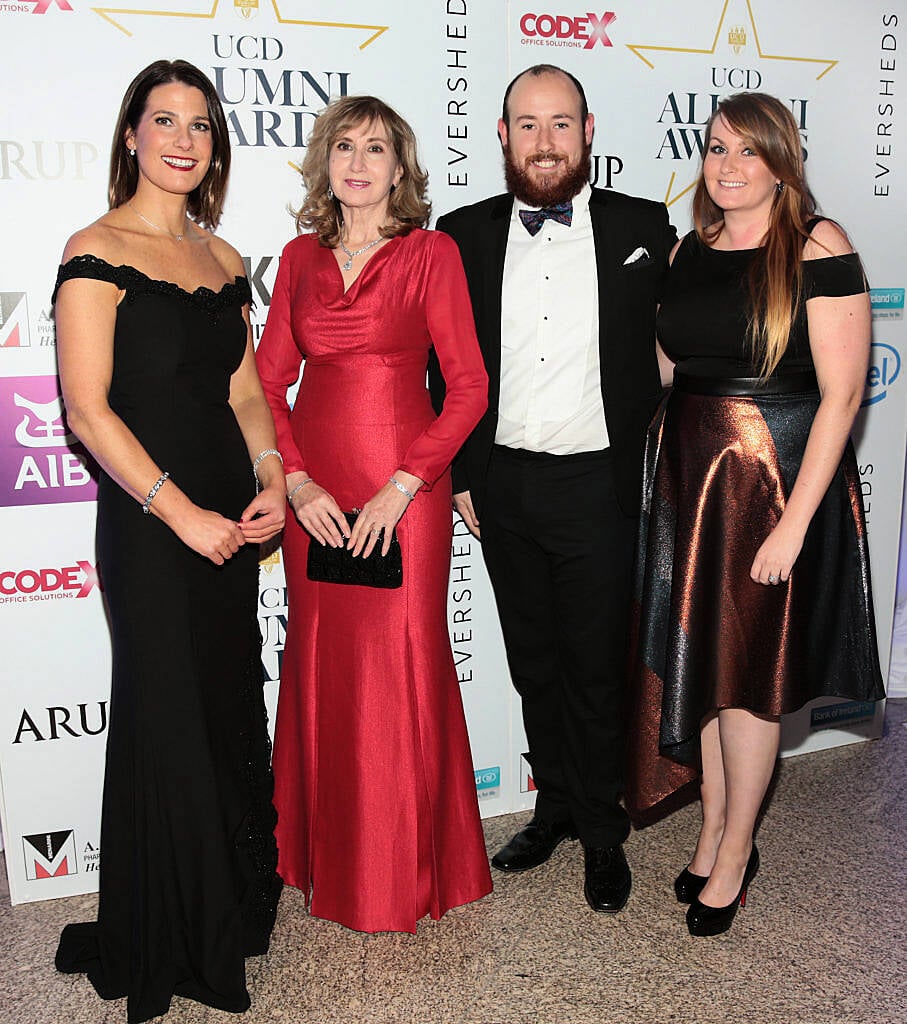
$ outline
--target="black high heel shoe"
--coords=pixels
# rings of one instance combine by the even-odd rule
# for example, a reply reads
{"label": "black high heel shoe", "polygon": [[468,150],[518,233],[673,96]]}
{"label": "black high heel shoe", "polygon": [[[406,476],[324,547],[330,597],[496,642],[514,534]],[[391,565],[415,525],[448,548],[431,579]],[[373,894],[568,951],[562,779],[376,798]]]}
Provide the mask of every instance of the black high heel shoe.
{"label": "black high heel shoe", "polygon": [[701,876],[690,872],[688,868],[684,868],[674,881],[674,889],[677,901],[683,904],[690,904],[698,897],[708,880],[708,876]]}
{"label": "black high heel shoe", "polygon": [[757,873],[760,863],[758,851],[754,843],[746,868],[740,890],[734,900],[727,906],[715,908],[704,904],[696,897],[688,909],[686,917],[689,933],[694,936],[712,936],[726,932],[731,926],[738,908],[745,906],[748,886]]}

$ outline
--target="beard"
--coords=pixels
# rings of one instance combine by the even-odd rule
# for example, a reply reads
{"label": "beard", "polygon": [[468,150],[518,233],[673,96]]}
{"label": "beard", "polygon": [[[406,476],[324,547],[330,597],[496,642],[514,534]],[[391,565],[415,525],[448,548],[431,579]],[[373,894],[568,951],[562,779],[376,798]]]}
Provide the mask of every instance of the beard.
{"label": "beard", "polygon": [[[523,168],[518,165],[508,144],[504,147],[505,179],[508,191],[529,207],[538,208],[547,207],[570,200],[578,194],[591,177],[591,145],[585,146],[575,165],[571,166],[566,156],[557,152],[532,154],[526,159]],[[527,168],[534,159],[553,158],[560,161],[567,170],[558,176],[538,182]]]}

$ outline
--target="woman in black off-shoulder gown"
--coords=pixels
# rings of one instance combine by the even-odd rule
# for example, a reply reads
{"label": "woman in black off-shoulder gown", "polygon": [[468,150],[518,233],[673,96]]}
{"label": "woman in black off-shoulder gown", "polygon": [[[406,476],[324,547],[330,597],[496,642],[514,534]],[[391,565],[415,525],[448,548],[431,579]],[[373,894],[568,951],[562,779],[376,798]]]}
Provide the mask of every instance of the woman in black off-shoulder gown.
{"label": "woman in black off-shoulder gown", "polygon": [[[266,952],[279,898],[270,765],[257,614],[258,545],[282,526],[285,488],[270,415],[255,374],[246,312],[252,297],[237,254],[194,222],[216,223],[224,195],[226,131],[216,96],[200,72],[182,62],[157,62],[138,76],[125,97],[113,149],[126,181],[126,199],[69,242],[56,289],[61,378],[70,425],[101,463],[97,526],[98,557],[113,636],[113,672],[101,830],[100,898],[97,922],[67,926],[55,962],[66,973],[84,972],[103,998],[127,997],[130,1023],[165,1014],[174,993],[234,1013],[249,1007],[244,958]],[[218,170],[223,180],[205,192]]]}
{"label": "woman in black off-shoulder gown", "polygon": [[658,317],[663,373],[674,385],[649,426],[636,579],[626,800],[636,821],[654,817],[683,786],[700,779],[703,823],[692,860],[674,882],[677,901],[690,905],[686,921],[692,935],[716,935],[728,929],[760,864],[752,833],[774,769],[782,716],[819,697],[875,701],[884,696],[874,627],[866,530],[855,455],[849,435],[862,395],[869,355],[870,312],[861,262],[838,225],[814,215],[815,205],[805,183],[800,138],[789,109],[765,94],[742,94],[722,100],[706,130],[707,148],[693,206],[696,228],[676,246]]}

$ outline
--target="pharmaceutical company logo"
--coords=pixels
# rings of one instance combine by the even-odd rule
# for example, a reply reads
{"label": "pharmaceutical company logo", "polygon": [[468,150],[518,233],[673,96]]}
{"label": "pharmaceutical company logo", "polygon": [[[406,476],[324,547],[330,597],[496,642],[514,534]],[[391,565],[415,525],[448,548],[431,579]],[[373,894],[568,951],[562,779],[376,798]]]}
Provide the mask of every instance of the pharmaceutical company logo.
{"label": "pharmaceutical company logo", "polygon": [[519,23],[523,45],[540,45],[592,49],[598,42],[604,47],[612,47],[613,44],[606,31],[616,18],[616,13],[608,11],[599,16],[592,12],[588,12],[584,15],[572,15],[526,12],[521,17]]}
{"label": "pharmaceutical company logo", "polygon": [[0,292],[0,348],[22,348],[30,345],[26,296],[26,292]]}
{"label": "pharmaceutical company logo", "polygon": [[531,772],[531,767],[528,761],[528,752],[520,755],[520,792],[524,793],[529,792],[536,792],[536,787]]}
{"label": "pharmaceutical company logo", "polygon": [[492,767],[474,770],[474,774],[477,794],[479,801],[490,799],[499,795],[501,780],[501,770],[500,766]]}
{"label": "pharmaceutical company logo", "polygon": [[868,701],[848,701],[812,709],[810,717],[810,729],[835,728],[873,720],[878,704]]}
{"label": "pharmaceutical company logo", "polygon": [[870,290],[873,320],[903,320],[904,316],[905,294],[905,288],[874,288]]}
{"label": "pharmaceutical company logo", "polygon": [[86,597],[95,588],[102,589],[96,568],[89,561],[79,560],[76,564],[59,568],[48,568],[4,569],[0,570],[0,605],[41,601],[63,600]]}
{"label": "pharmaceutical company logo", "polygon": [[875,342],[871,344],[870,365],[867,375],[865,396],[861,404],[863,407],[876,404],[884,400],[888,396],[889,388],[899,377],[901,366],[901,358],[897,349],[891,345],[880,342]]}
{"label": "pharmaceutical company logo", "polygon": [[38,880],[76,874],[78,870],[76,856],[75,838],[73,829],[22,836],[26,878],[30,880]]}
{"label": "pharmaceutical company logo", "polygon": [[0,506],[11,506],[90,501],[96,497],[96,483],[92,473],[95,465],[66,425],[57,376],[32,376],[0,378]]}

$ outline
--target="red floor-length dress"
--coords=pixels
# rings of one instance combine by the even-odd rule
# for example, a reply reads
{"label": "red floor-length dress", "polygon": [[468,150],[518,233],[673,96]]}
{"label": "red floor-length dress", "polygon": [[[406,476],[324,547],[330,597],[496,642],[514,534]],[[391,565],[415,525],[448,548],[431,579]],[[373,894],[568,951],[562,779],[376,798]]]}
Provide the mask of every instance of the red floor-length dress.
{"label": "red floor-length dress", "polygon": [[[277,717],[274,753],[279,871],[285,881],[311,895],[311,913],[362,931],[414,931],[418,920],[483,897],[491,888],[461,698],[447,634],[446,605],[452,526],[449,463],[487,406],[487,379],[475,336],[466,283],[456,245],[442,233],[417,230],[389,241],[371,258],[347,292],[335,256],[312,235],[299,236],[285,247],[258,356],[259,371],[274,417],[287,473],[304,470],[347,511],[362,507],[399,468],[426,481],[397,526],[404,563],[404,586],[395,590],[312,582],[305,576],[309,536],[291,516],[283,538],[290,608]],[[426,387],[427,358],[433,345],[448,387],[442,414],[435,416]],[[304,375],[292,413],[285,397],[304,359]]]}

